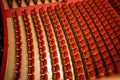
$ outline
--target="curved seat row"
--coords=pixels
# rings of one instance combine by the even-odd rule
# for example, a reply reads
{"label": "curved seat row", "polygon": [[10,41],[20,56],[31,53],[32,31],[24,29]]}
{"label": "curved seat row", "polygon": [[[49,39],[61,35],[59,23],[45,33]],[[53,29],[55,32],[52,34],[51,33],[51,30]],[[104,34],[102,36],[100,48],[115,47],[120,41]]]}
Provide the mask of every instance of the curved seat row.
{"label": "curved seat row", "polygon": [[51,6],[47,8],[47,11],[50,18],[51,22],[53,26],[53,28],[55,32],[56,37],[59,45],[60,53],[61,51],[61,56],[63,67],[63,69],[65,77],[63,78],[68,79],[72,79],[73,78],[72,74],[70,61],[69,54],[67,47],[66,42],[63,31],[57,17],[55,13],[53,8],[51,7],[53,6]]}
{"label": "curved seat row", "polygon": [[35,9],[34,8],[31,12],[33,21],[35,26],[35,30],[37,35],[38,43],[39,47],[38,45],[39,49],[40,61],[40,71],[41,69],[40,74],[40,79],[43,80],[48,80],[48,76],[47,71],[48,73],[47,62],[46,54],[47,56],[46,51],[45,42],[42,29],[41,27],[42,27],[40,24],[39,16],[37,14]]}
{"label": "curved seat row", "polygon": [[58,52],[56,47],[57,47],[56,43],[55,42],[54,33],[52,29],[52,27],[49,20],[47,13],[44,9],[43,6],[41,9],[40,7],[39,13],[40,11],[40,15],[42,19],[43,24],[45,28],[44,27],[45,30],[48,42],[48,43],[50,54],[52,66],[52,71],[53,77],[52,75],[53,80],[60,80],[61,76],[60,71],[60,66],[58,56]]}
{"label": "curved seat row", "polygon": [[22,51],[22,50],[21,46],[22,48],[21,44],[22,46],[21,37],[20,25],[17,13],[15,11],[13,14],[13,19],[15,32],[15,39],[16,53],[16,61],[15,66],[16,64],[15,69],[15,78],[13,79],[18,80],[20,79],[21,67]]}
{"label": "curved seat row", "polygon": [[[16,4],[17,2],[18,7],[22,7],[23,2],[25,2],[27,6],[30,6],[30,3],[34,2],[32,3],[35,5],[37,5],[39,0],[15,0]],[[40,0],[41,3],[44,4],[47,2],[51,3],[54,2],[61,2],[61,0]],[[11,8],[13,8],[13,4],[14,0],[7,0],[8,6]],[[67,0],[62,0],[62,2],[67,2]]]}
{"label": "curved seat row", "polygon": [[22,13],[24,23],[25,27],[26,34],[27,44],[27,48],[28,52],[27,50],[28,54],[28,80],[34,80],[34,74],[35,70],[34,61],[34,47],[32,35],[31,27],[29,18],[26,10],[25,9]]}

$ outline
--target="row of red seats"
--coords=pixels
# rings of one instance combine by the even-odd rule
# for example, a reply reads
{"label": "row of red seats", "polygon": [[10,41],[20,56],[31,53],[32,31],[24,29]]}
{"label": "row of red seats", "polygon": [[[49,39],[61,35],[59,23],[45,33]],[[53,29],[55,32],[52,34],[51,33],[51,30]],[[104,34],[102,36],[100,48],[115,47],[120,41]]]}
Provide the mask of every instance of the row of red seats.
{"label": "row of red seats", "polygon": [[[115,36],[115,33],[113,32],[113,29],[107,29],[107,27],[109,27],[109,26],[105,27],[107,29],[106,31],[108,31],[109,34],[110,35],[111,39],[112,42],[115,44],[115,46],[112,46],[112,44],[108,44],[108,48],[110,49],[110,53],[112,57],[114,62],[115,62],[116,68],[118,72],[120,72],[118,67],[120,66],[120,56],[119,56],[119,52],[120,52],[120,41],[119,41],[119,37],[116,36],[117,34]],[[110,6],[103,2],[104,6],[102,4],[99,5],[98,3],[99,6],[101,5],[104,8],[107,10],[107,7],[109,7]],[[117,26],[115,26],[119,28],[119,24],[116,23],[120,23],[119,21],[117,22],[115,21],[115,19],[114,19],[114,23],[117,24]],[[114,50],[114,52],[113,51],[114,48],[116,48],[117,50]],[[112,16],[111,14],[107,13]],[[103,22],[103,25],[104,25],[104,22]],[[99,9],[100,11],[103,12]],[[104,7],[106,5],[106,7]],[[110,8],[109,11],[110,11]],[[107,41],[106,41],[107,44]],[[97,3],[97,2],[96,2]],[[116,15],[116,14],[115,14]],[[113,18],[112,18],[113,19]],[[106,25],[105,26],[106,26]],[[118,31],[119,31],[119,30]],[[117,51],[118,50],[118,51]]]}
{"label": "row of red seats", "polygon": [[54,34],[52,28],[47,14],[43,7],[41,8],[40,9],[40,15],[42,19],[45,29],[45,31],[46,33],[49,46],[50,53],[52,64],[53,80],[60,80],[61,77],[60,72],[60,68],[58,56],[57,57],[58,54],[56,46],[57,46],[55,42]]}
{"label": "row of red seats", "polygon": [[[81,29],[83,32],[83,33],[85,36],[88,43],[88,45],[91,51],[91,55],[93,56],[93,61],[94,59],[95,66],[98,72],[98,75],[95,76],[102,76],[106,73],[103,71],[105,71],[101,57],[101,55],[99,53],[100,50],[98,48],[97,43],[96,45],[97,42],[95,38],[99,36],[96,34],[95,33],[97,32],[93,31],[93,34],[90,28],[89,29],[89,25],[86,25],[92,23],[92,21],[88,15],[86,11],[88,11],[84,9],[82,5],[82,3],[80,7],[79,5],[80,11],[81,9],[81,14],[79,12],[77,15],[81,16],[80,20],[83,21],[81,26],[81,23],[80,21],[77,22],[80,23],[79,26],[80,24]],[[78,12],[77,8],[76,8],[74,4],[73,6],[71,4],[71,10],[72,8],[74,6],[73,10],[75,11],[73,12],[74,14],[76,10]],[[90,41],[88,40],[92,40],[92,42]],[[81,15],[82,13],[84,15]],[[97,39],[99,39],[98,37]],[[87,4],[86,5],[87,7]]]}
{"label": "row of red seats", "polygon": [[16,12],[13,13],[13,18],[15,31],[15,36],[16,40],[15,38],[16,42],[15,41],[16,49],[16,61],[15,65],[16,63],[15,69],[16,67],[15,72],[15,80],[19,80],[20,78],[20,74],[21,70],[20,72],[21,68],[21,61],[22,55],[21,57],[22,52],[21,45],[21,37],[20,26],[18,16]]}
{"label": "row of red seats", "polygon": [[[31,1],[32,0],[15,0],[19,8],[20,6],[21,8],[23,1],[25,1],[26,5],[29,6]],[[13,6],[13,0],[7,0],[9,7],[12,8]],[[43,4],[47,1],[49,1],[49,3],[53,2],[53,0],[40,0]],[[37,5],[38,4],[38,0],[33,0],[34,4]],[[62,0],[62,2],[67,2],[67,0]],[[56,2],[59,2],[61,0],[56,0]]]}
{"label": "row of red seats", "polygon": [[[70,13],[65,15],[68,17],[69,21],[69,22],[71,25],[71,26],[77,37],[76,39],[79,41],[79,44],[83,52],[83,57],[84,55],[85,60],[88,58],[90,58],[90,54],[91,55],[88,49],[88,47],[86,43],[85,39],[79,26],[72,12],[68,6],[67,5],[63,5],[63,10],[64,8],[65,13]],[[95,78],[96,76],[95,77],[96,74],[94,70],[94,65],[93,67],[92,59],[89,59],[91,60],[85,63],[86,65],[87,70],[88,74],[88,77],[91,79]],[[86,56],[84,53],[88,54],[87,55],[87,57]],[[82,41],[82,45],[81,43]],[[84,43],[84,41],[85,41],[85,42]],[[88,62],[89,62],[89,63],[88,64]],[[90,68],[90,66],[91,66],[91,67]]]}
{"label": "row of red seats", "polygon": [[62,60],[63,66],[64,69],[63,69],[65,76],[64,78],[67,79],[72,79],[73,78],[71,68],[70,59],[68,55],[69,55],[69,52],[68,52],[66,43],[63,31],[60,25],[59,20],[58,20],[56,15],[51,5],[50,7],[46,8],[48,9],[48,13],[51,20],[51,22],[53,25],[54,31],[55,31],[59,46],[61,54],[62,58],[61,56]]}
{"label": "row of red seats", "polygon": [[40,68],[41,72],[40,75],[41,78],[39,79],[44,80],[48,80],[48,78],[47,71],[48,73],[47,63],[46,54],[47,56],[46,51],[45,42],[42,30],[40,23],[40,21],[36,11],[35,10],[34,8],[31,12],[34,24],[35,24],[35,30],[37,34],[38,42],[39,47],[40,61],[40,65],[41,63]]}
{"label": "row of red seats", "polygon": [[[10,8],[14,7],[13,6],[13,0],[7,0],[7,2]],[[18,7],[22,7],[21,6],[23,0],[15,0],[16,4],[17,2]],[[25,0],[26,4],[29,5],[30,1],[31,0]],[[37,0],[35,0],[35,1],[36,1]]]}
{"label": "row of red seats", "polygon": [[117,12],[120,16],[120,0],[108,0],[108,1],[111,5]]}
{"label": "row of red seats", "polygon": [[25,9],[22,13],[23,19],[25,26],[26,35],[27,39],[27,43],[28,57],[28,80],[34,80],[34,68],[35,70],[34,63],[34,47],[33,42],[31,29],[28,15]]}
{"label": "row of red seats", "polygon": [[[13,6],[13,0],[7,0],[9,7],[12,8]],[[16,0],[17,3],[20,8],[21,6],[22,0]]]}
{"label": "row of red seats", "polygon": [[66,17],[60,5],[58,5],[54,8],[56,8],[56,12],[60,18],[60,20],[63,22],[60,24],[64,25],[62,26],[65,31],[64,32],[66,35],[67,40],[68,38],[68,43],[70,47],[71,54],[72,58],[72,61],[75,65],[74,64],[75,68],[75,73],[76,75],[74,76],[78,76],[75,78],[84,80],[85,79],[85,75],[82,62],[81,59],[80,53],[76,43],[75,38],[73,34],[72,29],[71,29]]}
{"label": "row of red seats", "polygon": [[[45,3],[46,0],[41,0],[42,3]],[[54,1],[54,0],[48,0],[50,3]],[[60,0],[55,0],[56,2],[60,1]],[[66,0],[62,0],[64,2],[68,1]]]}

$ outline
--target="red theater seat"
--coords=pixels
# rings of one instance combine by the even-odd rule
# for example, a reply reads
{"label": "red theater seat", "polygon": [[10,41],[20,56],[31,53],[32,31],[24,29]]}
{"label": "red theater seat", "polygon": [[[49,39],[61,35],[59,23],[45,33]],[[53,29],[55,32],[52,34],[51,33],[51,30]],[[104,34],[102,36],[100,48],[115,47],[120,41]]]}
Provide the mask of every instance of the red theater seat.
{"label": "red theater seat", "polygon": [[77,67],[77,74],[79,75],[83,74],[82,75],[84,74],[83,67],[79,67],[78,69]]}
{"label": "red theater seat", "polygon": [[42,53],[44,54],[40,54],[40,58],[41,60],[46,58],[46,53]]}
{"label": "red theater seat", "polygon": [[58,72],[60,69],[59,65],[55,65],[54,67],[53,65],[53,73]]}
{"label": "red theater seat", "polygon": [[32,67],[28,69],[28,74],[35,72],[34,71],[34,67]]}
{"label": "red theater seat", "polygon": [[28,63],[29,66],[33,66],[34,64],[34,59],[33,58],[29,58]]}
{"label": "red theater seat", "polygon": [[65,65],[64,68],[65,72],[67,72],[71,71],[71,65],[69,64]]}
{"label": "red theater seat", "polygon": [[53,79],[58,80],[60,79],[60,73],[58,72],[53,74]]}
{"label": "red theater seat", "polygon": [[70,72],[66,72],[66,76],[65,74],[66,79],[72,79],[73,76],[71,70]]}
{"label": "red theater seat", "polygon": [[52,63],[53,65],[58,63],[58,58],[56,58],[52,60]]}
{"label": "red theater seat", "polygon": [[47,73],[48,70],[46,66],[42,68],[41,69],[41,74],[43,74]]}
{"label": "red theater seat", "polygon": [[62,58],[64,59],[68,57],[68,51],[66,51],[62,53]]}
{"label": "red theater seat", "polygon": [[63,64],[66,65],[70,63],[70,61],[69,57],[65,57],[67,58],[63,59]]}

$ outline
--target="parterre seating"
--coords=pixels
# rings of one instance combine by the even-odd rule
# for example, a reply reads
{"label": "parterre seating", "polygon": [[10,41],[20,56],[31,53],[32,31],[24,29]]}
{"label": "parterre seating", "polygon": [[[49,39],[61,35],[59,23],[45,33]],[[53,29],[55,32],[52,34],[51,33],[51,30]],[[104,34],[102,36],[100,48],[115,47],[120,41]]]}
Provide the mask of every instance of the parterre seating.
{"label": "parterre seating", "polygon": [[[90,29],[88,24],[89,23],[91,23],[91,20],[89,16],[88,17],[86,12],[82,12],[87,15],[84,15],[84,18],[83,16],[78,13],[79,14],[75,14],[83,17],[83,19],[82,17],[80,23],[79,21],[79,20],[77,21],[81,24],[83,24],[81,25],[80,25],[82,30],[83,30],[84,35],[86,35],[86,38],[90,47],[91,51],[95,64],[98,71],[98,73],[100,76],[104,75],[104,71],[105,71],[102,60],[101,61],[101,57],[99,53],[99,51],[101,50],[97,49],[98,45],[97,46],[95,42],[97,41],[93,39],[95,38],[91,36],[97,36],[97,34],[93,34]],[[71,10],[74,10],[72,9],[74,5],[74,8],[76,12],[72,12],[75,13],[77,13],[78,9],[77,11],[77,7],[76,9],[74,4],[72,7],[72,3],[70,6],[71,6]],[[83,7],[82,9],[83,6],[81,5],[80,9],[81,7],[81,11],[83,11]],[[87,22],[83,22],[81,23],[81,21],[85,21],[85,18],[88,23],[85,23]],[[92,42],[89,40],[94,40]],[[79,18],[78,16],[77,20],[78,18]],[[84,50],[84,47],[83,48]]]}

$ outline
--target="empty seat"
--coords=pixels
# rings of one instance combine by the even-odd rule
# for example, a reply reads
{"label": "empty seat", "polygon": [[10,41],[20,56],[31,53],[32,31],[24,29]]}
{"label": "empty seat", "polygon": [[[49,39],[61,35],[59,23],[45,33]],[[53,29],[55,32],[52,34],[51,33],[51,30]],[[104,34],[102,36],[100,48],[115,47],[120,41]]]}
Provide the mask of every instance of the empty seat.
{"label": "empty seat", "polygon": [[34,73],[35,70],[34,67],[32,67],[28,69],[28,74],[33,73]]}
{"label": "empty seat", "polygon": [[49,41],[49,45],[52,45],[50,46],[55,45],[55,41],[56,40],[52,39]]}
{"label": "empty seat", "polygon": [[34,74],[28,74],[28,80],[32,80],[30,79],[34,80]]}
{"label": "empty seat", "polygon": [[45,44],[44,40],[43,39],[40,43],[39,41],[39,47],[43,47]]}
{"label": "empty seat", "polygon": [[46,53],[42,53],[44,54],[40,54],[40,58],[41,60],[46,58]]}
{"label": "empty seat", "polygon": [[71,65],[69,64],[65,65],[64,64],[64,68],[65,72],[67,72],[71,71]]}
{"label": "empty seat", "polygon": [[78,76],[78,79],[81,80],[85,80],[85,76],[86,75],[82,74]]}
{"label": "empty seat", "polygon": [[28,51],[33,51],[34,49],[33,45],[29,45],[31,46],[28,46]]}
{"label": "empty seat", "polygon": [[50,51],[52,52],[56,51],[56,45],[52,45],[51,47],[50,45]]}
{"label": "empty seat", "polygon": [[45,48],[47,47],[44,46],[40,47],[39,51],[40,49],[40,52],[43,52],[47,49]]}
{"label": "empty seat", "polygon": [[51,56],[53,60],[54,59],[57,57],[57,51],[53,51],[55,52],[51,52]]}
{"label": "empty seat", "polygon": [[62,52],[66,51],[67,49],[67,45],[64,45],[60,48]]}
{"label": "empty seat", "polygon": [[44,74],[48,72],[48,70],[46,66],[42,68],[41,69],[41,74]]}
{"label": "empty seat", "polygon": [[32,58],[27,58],[29,59],[28,62],[28,66],[33,66],[34,64],[34,59]]}
{"label": "empty seat", "polygon": [[70,60],[69,57],[65,57],[67,58],[63,59],[63,64],[65,65],[70,64]]}
{"label": "empty seat", "polygon": [[15,78],[14,79],[18,80],[20,77],[20,72],[15,72]]}
{"label": "empty seat", "polygon": [[90,78],[91,79],[95,79],[95,71],[89,71],[88,74]]}
{"label": "empty seat", "polygon": [[61,40],[60,43],[60,47],[63,47],[65,44],[65,40]]}
{"label": "empty seat", "polygon": [[68,57],[68,51],[66,51],[62,53],[62,58],[64,59]]}
{"label": "empty seat", "polygon": [[58,58],[57,57],[53,59],[52,60],[52,64],[55,65],[58,63]]}
{"label": "empty seat", "polygon": [[65,77],[67,79],[72,79],[73,77],[72,72],[66,72]]}
{"label": "empty seat", "polygon": [[43,74],[45,75],[41,75],[40,79],[43,80],[48,80],[48,74]]}
{"label": "empty seat", "polygon": [[101,67],[102,65],[103,67],[103,63],[102,60],[98,60],[96,63],[97,68]]}
{"label": "empty seat", "polygon": [[21,56],[20,56],[16,58],[16,64],[20,64],[21,62]]}
{"label": "empty seat", "polygon": [[76,68],[78,68],[82,66],[82,62],[80,60],[75,63]]}
{"label": "empty seat", "polygon": [[28,54],[28,58],[33,58],[34,57],[34,53],[32,52]]}
{"label": "empty seat", "polygon": [[48,34],[48,39],[51,40],[55,37],[54,36],[53,34],[49,35]]}
{"label": "empty seat", "polygon": [[[75,53],[77,54],[73,56],[74,61],[79,63],[80,59],[81,58],[79,53]],[[78,50],[78,49],[77,48],[77,50]],[[73,54],[74,54],[74,53],[73,52]],[[77,63],[76,62],[76,64],[77,64]]]}
{"label": "empty seat", "polygon": [[85,53],[83,54],[87,56],[85,57],[86,65],[91,64],[92,61],[90,57],[88,55],[90,54]]}
{"label": "empty seat", "polygon": [[16,74],[18,72],[20,74],[21,65],[17,65],[15,66],[16,70]]}
{"label": "empty seat", "polygon": [[64,35],[62,35],[58,36],[58,38],[59,42],[63,40],[64,40]]}
{"label": "empty seat", "polygon": [[55,73],[59,71],[60,69],[59,65],[55,65],[54,67],[53,65],[53,73]]}
{"label": "empty seat", "polygon": [[53,79],[58,80],[59,80],[61,76],[60,77],[60,72],[55,73],[53,75]]}

